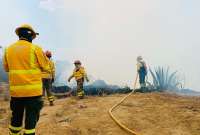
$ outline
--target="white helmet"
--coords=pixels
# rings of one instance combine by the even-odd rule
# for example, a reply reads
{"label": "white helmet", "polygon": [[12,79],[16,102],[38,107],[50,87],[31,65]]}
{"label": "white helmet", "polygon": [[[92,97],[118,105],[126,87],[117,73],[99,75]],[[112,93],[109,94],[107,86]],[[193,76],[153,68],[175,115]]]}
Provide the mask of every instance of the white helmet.
{"label": "white helmet", "polygon": [[143,60],[142,56],[138,56],[137,59],[137,61],[142,61]]}

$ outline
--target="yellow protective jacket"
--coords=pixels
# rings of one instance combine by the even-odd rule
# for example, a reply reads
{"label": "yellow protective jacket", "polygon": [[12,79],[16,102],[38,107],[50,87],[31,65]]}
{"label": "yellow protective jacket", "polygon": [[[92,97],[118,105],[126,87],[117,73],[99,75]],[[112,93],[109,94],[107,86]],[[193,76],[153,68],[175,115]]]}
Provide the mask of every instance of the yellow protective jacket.
{"label": "yellow protective jacket", "polygon": [[29,42],[24,40],[20,40],[15,43],[9,46],[5,51],[4,57],[3,59],[3,63],[5,71],[8,72],[9,76],[10,91],[11,97],[28,97],[41,96],[42,94],[42,86],[41,71],[45,71],[50,72],[50,69],[47,61],[46,60],[42,50],[40,47]]}
{"label": "yellow protective jacket", "polygon": [[53,61],[48,59],[47,57],[45,58],[47,59],[50,69],[50,73],[46,72],[42,72],[42,78],[49,79],[55,78],[55,66]]}
{"label": "yellow protective jacket", "polygon": [[75,68],[73,72],[72,76],[75,77],[76,81],[77,80],[87,77],[87,75],[85,71],[84,67],[81,67],[78,69]]}

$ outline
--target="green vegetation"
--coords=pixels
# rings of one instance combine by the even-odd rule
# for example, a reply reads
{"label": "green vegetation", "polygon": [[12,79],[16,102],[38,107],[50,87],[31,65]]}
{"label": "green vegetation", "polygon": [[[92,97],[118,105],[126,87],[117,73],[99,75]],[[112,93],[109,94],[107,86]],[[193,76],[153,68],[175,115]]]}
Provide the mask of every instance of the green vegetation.
{"label": "green vegetation", "polygon": [[153,89],[155,91],[172,90],[178,90],[180,85],[181,87],[182,85],[182,83],[179,78],[178,73],[177,71],[170,72],[170,68],[169,67],[167,68],[162,67],[158,67],[154,69],[154,72],[150,67],[150,72],[153,80],[153,84],[149,83],[150,85],[149,84],[150,89]]}

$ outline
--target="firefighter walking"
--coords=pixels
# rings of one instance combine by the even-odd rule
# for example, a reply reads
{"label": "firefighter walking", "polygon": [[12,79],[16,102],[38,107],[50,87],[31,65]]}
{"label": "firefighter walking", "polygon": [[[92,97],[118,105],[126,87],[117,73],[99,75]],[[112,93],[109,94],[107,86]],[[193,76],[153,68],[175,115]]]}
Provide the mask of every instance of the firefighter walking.
{"label": "firefighter walking", "polygon": [[[34,29],[30,26],[26,24],[19,27],[15,31],[19,38],[19,40],[8,47],[5,51],[3,62],[4,68],[7,73],[8,71],[9,77],[10,93],[11,97],[10,106],[12,113],[11,121],[9,128],[9,135],[20,135],[22,131],[24,131],[24,135],[35,135],[35,128],[37,123],[39,119],[40,111],[43,107],[42,94],[42,85],[41,70],[48,72],[50,72],[49,66],[43,53],[42,49],[38,46],[32,43],[32,40],[36,38],[37,33],[33,30]],[[23,129],[23,118],[25,114],[25,129]]]}
{"label": "firefighter walking", "polygon": [[137,59],[137,71],[139,75],[139,79],[140,87],[141,91],[145,91],[146,89],[146,81],[145,81],[147,74],[147,67],[145,62],[142,57],[143,56],[138,56]]}
{"label": "firefighter walking", "polygon": [[43,72],[42,74],[43,90],[43,95],[44,97],[46,92],[48,99],[50,106],[51,106],[55,105],[53,104],[54,100],[54,95],[53,97],[51,90],[52,92],[52,83],[54,82],[55,74],[55,66],[53,61],[51,60],[52,54],[50,51],[46,51],[45,54],[47,56],[47,60],[49,64],[50,70],[52,72],[48,73],[49,72]]}
{"label": "firefighter walking", "polygon": [[69,77],[68,82],[70,82],[70,80],[74,77],[77,83],[77,96],[81,99],[83,99],[85,94],[84,91],[83,86],[85,78],[88,83],[89,81],[89,80],[85,71],[84,67],[81,66],[81,62],[78,60],[74,62],[75,68],[72,75]]}

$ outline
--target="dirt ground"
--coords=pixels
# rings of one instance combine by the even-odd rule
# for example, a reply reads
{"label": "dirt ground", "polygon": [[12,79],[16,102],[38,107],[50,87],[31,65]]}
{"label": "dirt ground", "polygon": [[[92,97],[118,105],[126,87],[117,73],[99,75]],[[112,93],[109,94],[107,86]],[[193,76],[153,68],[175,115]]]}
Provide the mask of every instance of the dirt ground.
{"label": "dirt ground", "polygon": [[[200,135],[200,97],[186,97],[174,95],[163,93],[154,93],[144,94],[139,93],[132,95],[118,108],[114,111],[114,115],[124,124],[128,127],[134,130],[142,135]],[[77,100],[76,98],[72,97],[64,99],[56,100],[55,106],[51,107],[45,101],[45,105],[41,113],[41,116],[37,128],[37,135],[129,135],[117,126],[111,119],[108,114],[109,108],[121,99],[124,95],[111,95],[113,96],[97,97],[88,97],[83,100]],[[0,135],[7,135],[8,131],[7,129],[10,115],[9,106],[7,102],[0,101]]]}

